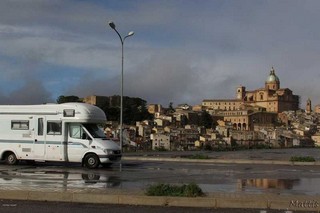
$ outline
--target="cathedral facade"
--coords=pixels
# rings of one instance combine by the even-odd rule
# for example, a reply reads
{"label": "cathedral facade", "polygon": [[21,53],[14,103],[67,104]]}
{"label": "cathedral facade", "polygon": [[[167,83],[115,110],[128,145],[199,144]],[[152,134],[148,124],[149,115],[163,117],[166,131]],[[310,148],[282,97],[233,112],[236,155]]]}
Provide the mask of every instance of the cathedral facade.
{"label": "cathedral facade", "polygon": [[272,68],[263,88],[261,88],[248,92],[244,86],[239,86],[236,90],[236,99],[203,100],[202,104],[202,108],[213,112],[211,113],[223,117],[224,121],[232,124],[233,129],[236,130],[259,131],[257,130],[273,127],[277,119],[278,114],[284,111],[295,110],[299,110],[299,96],[293,94],[293,92],[288,88],[281,88],[279,79],[275,73],[275,70]]}
{"label": "cathedral facade", "polygon": [[294,95],[292,91],[288,88],[281,88],[279,79],[275,72],[273,66],[270,73],[265,82],[265,87],[261,88],[251,91],[247,91],[245,86],[239,86],[236,90],[236,99],[210,100],[204,100],[202,103],[202,107],[206,109],[229,111],[239,110],[244,108],[247,106],[253,107],[264,108],[266,112],[280,113],[284,111],[293,110],[298,110],[300,101],[298,95]]}

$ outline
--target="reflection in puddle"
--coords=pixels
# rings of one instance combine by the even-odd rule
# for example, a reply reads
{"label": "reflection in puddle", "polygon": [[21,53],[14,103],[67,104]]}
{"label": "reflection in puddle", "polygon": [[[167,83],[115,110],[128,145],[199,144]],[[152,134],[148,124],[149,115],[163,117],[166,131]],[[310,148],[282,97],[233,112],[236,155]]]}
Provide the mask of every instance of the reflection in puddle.
{"label": "reflection in puddle", "polygon": [[249,187],[253,187],[265,189],[292,189],[294,185],[299,185],[300,181],[299,179],[248,179],[244,180],[238,180],[238,186],[240,190]]}
{"label": "reflection in puddle", "polygon": [[320,189],[320,178],[312,178],[290,179],[266,179],[260,178],[262,179],[245,179],[231,180],[227,182],[223,183],[215,184],[199,184],[202,189],[207,193],[220,192],[231,192],[252,193],[257,193],[262,194],[262,193],[285,194],[298,194],[315,195],[319,195]]}
{"label": "reflection in puddle", "polygon": [[[126,190],[143,190],[150,185],[161,182],[162,179],[167,183],[179,184],[183,183],[180,173],[174,173],[175,169],[168,168],[169,173],[157,173],[155,169],[149,169],[150,167],[143,168],[149,173],[140,174],[141,168],[137,169],[132,169],[135,165],[129,166],[125,165],[124,170],[120,172],[118,168],[114,167],[107,170],[86,170],[75,168],[55,167],[22,167],[24,168],[14,167],[9,170],[0,171],[0,187],[9,189],[13,189],[27,187],[35,190],[44,188],[64,191],[69,190],[77,190],[90,189],[105,190],[108,188]],[[193,179],[202,189],[206,193],[224,192],[231,193],[252,193],[295,194],[319,195],[320,190],[320,177],[292,179],[269,179],[265,178],[239,179],[233,175],[229,175],[225,178],[215,177],[205,178],[201,179],[198,175],[191,174],[189,177]],[[190,174],[187,169],[183,174]]]}
{"label": "reflection in puddle", "polygon": [[112,175],[108,176],[102,174],[92,173],[82,173],[63,171],[51,171],[53,170],[37,172],[27,171],[21,171],[13,170],[11,171],[0,171],[0,186],[9,186],[18,187],[22,186],[27,187],[33,187],[58,188],[64,189],[75,188],[87,187],[92,188],[112,188],[117,187],[121,185],[121,179],[117,176]]}

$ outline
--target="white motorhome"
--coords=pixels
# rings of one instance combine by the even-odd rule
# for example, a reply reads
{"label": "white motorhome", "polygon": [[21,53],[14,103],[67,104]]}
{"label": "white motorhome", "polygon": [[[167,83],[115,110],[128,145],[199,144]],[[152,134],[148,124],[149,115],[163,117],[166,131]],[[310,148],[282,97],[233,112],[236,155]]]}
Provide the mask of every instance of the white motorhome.
{"label": "white motorhome", "polygon": [[100,164],[103,166],[108,166],[113,163],[121,160],[122,153],[120,147],[113,141],[107,139],[103,131],[99,128],[99,124],[105,123],[106,119],[105,113],[99,108],[95,106],[83,103],[65,103],[62,104],[24,105],[4,105],[0,106],[0,159],[11,165],[18,163],[19,160],[43,161],[79,162],[83,165],[89,168],[97,168]]}

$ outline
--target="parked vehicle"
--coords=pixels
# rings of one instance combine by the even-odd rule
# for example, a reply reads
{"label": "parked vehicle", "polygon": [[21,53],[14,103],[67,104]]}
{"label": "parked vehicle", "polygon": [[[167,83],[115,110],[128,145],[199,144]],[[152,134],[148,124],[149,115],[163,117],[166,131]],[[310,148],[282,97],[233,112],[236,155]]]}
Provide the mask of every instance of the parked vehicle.
{"label": "parked vehicle", "polygon": [[4,105],[0,106],[0,159],[11,165],[18,163],[18,160],[41,161],[79,162],[89,168],[97,168],[99,165],[108,166],[113,163],[121,160],[122,153],[120,147],[113,141],[107,139],[103,131],[98,125],[106,122],[106,118],[105,113],[99,108],[95,106],[83,103],[66,103],[62,104],[24,105]]}

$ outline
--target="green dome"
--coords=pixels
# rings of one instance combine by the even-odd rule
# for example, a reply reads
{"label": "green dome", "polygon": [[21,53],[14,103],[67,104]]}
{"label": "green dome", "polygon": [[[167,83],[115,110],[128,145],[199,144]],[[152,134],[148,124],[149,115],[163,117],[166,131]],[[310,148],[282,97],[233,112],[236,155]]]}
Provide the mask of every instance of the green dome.
{"label": "green dome", "polygon": [[279,79],[275,73],[275,71],[273,67],[272,68],[270,72],[270,75],[268,77],[266,81],[267,83],[272,82],[279,82]]}

